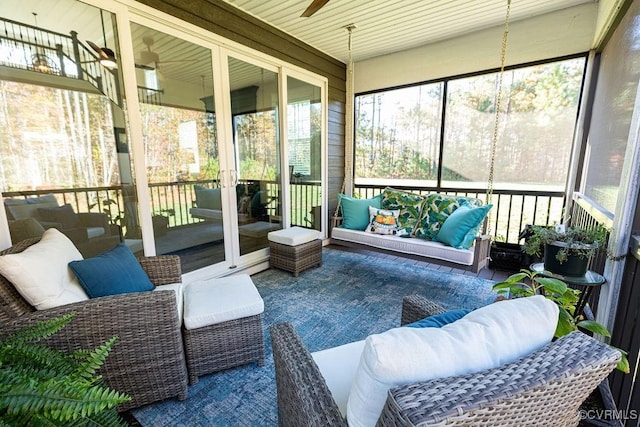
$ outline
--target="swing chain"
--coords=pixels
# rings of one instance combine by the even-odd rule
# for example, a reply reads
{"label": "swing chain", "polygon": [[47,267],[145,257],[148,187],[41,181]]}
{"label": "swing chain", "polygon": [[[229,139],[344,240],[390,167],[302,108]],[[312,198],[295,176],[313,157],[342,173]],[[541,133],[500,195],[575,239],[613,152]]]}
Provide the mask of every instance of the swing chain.
{"label": "swing chain", "polygon": [[[509,29],[509,21],[511,6],[511,0],[507,0],[507,6],[504,29],[501,48],[500,65],[500,70],[498,78],[495,108],[495,117],[492,142],[491,147],[491,152],[487,193],[487,205],[492,203],[495,163],[495,159],[497,151],[497,144],[498,138],[500,113],[502,100],[503,80],[506,59],[507,45]],[[491,221],[489,216],[487,227],[487,233],[490,234],[491,230]]]}
{"label": "swing chain", "polygon": [[[345,135],[345,174],[340,193],[345,195],[347,179],[353,176],[352,153],[352,149],[350,148],[353,144],[352,138],[353,134],[353,128],[352,124],[353,118],[353,114],[348,114],[353,112],[352,100],[350,105],[347,106],[347,111]],[[350,88],[353,89],[353,68],[352,45],[352,31],[356,28],[354,24],[350,24],[345,27],[348,33],[348,55],[349,53],[347,68],[347,102],[349,105],[349,99],[354,99],[350,94]],[[341,198],[339,195],[337,205],[333,217],[334,226],[337,225],[341,206]]]}

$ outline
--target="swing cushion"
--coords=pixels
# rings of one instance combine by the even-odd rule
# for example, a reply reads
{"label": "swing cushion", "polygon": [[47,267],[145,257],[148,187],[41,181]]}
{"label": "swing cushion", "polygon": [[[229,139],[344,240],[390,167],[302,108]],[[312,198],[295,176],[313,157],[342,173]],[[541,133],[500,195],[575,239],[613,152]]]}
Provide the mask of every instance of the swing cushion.
{"label": "swing cushion", "polygon": [[464,201],[445,221],[442,225],[437,235],[435,240],[455,248],[462,249],[466,249],[470,248],[484,220],[492,206],[491,204],[479,207],[474,207],[469,204],[468,201]]}
{"label": "swing cushion", "polygon": [[477,207],[482,206],[482,201],[478,199],[447,195],[435,193],[426,196],[422,210],[422,214],[414,232],[415,237],[430,240],[435,240],[442,226],[450,215],[463,204],[466,202],[473,207]]}
{"label": "swing cushion", "polygon": [[369,224],[370,217],[369,210],[370,205],[371,206],[378,209],[382,208],[381,203],[382,195],[380,194],[368,199],[358,199],[341,194],[339,194],[340,201],[340,205],[342,212],[343,219],[342,228],[364,231]]}

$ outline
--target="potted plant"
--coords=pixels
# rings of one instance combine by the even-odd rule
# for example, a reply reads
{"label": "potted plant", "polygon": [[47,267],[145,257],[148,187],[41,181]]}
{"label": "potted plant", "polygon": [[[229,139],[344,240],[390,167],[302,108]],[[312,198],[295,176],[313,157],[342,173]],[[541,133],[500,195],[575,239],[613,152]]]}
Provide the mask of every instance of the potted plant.
{"label": "potted plant", "polygon": [[0,338],[0,425],[103,426],[127,426],[117,413],[116,405],[128,401],[130,397],[108,388],[102,383],[101,378],[96,372],[101,367],[117,339],[115,336],[95,350],[79,350],[69,353],[52,349],[37,342],[56,333],[73,319],[75,312],[62,317],[40,322],[22,329],[8,336]]}
{"label": "potted plant", "polygon": [[528,228],[524,248],[525,253],[539,257],[544,256],[544,266],[546,270],[559,275],[580,277],[585,275],[590,260],[599,248],[605,245],[609,230],[600,225],[587,228],[572,226],[557,225],[555,226],[532,226]]}

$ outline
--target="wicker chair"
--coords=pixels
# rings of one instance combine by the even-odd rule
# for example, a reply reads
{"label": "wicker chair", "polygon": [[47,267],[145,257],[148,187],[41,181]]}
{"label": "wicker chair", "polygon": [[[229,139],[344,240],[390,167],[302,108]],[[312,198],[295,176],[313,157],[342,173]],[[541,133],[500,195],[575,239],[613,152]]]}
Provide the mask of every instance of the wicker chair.
{"label": "wicker chair", "polygon": [[[187,373],[175,293],[171,291],[145,292],[102,297],[45,310],[37,311],[17,292],[12,284],[0,275],[0,335],[8,334],[28,324],[61,316],[74,311],[77,315],[66,327],[46,341],[47,345],[60,350],[92,349],[102,344],[114,335],[118,335],[118,340],[100,371],[107,385],[112,388],[130,395],[132,400],[119,406],[121,411],[141,406],[153,402],[174,397],[183,400],[187,398]],[[181,282],[180,262],[178,256],[158,256],[138,259],[155,285]],[[20,252],[40,240],[36,238],[23,241],[1,252],[0,255]]]}
{"label": "wicker chair", "polygon": [[[540,350],[509,364],[477,373],[433,380],[395,388],[390,391],[378,422],[378,426],[451,425],[505,425],[576,426],[580,419],[579,406],[617,364],[620,356],[618,352],[583,333],[573,333],[549,344]],[[274,357],[277,391],[279,426],[346,426],[347,422],[341,415],[317,366],[290,323],[281,323],[270,328]],[[444,310],[418,295],[403,299],[402,323],[410,322]]]}

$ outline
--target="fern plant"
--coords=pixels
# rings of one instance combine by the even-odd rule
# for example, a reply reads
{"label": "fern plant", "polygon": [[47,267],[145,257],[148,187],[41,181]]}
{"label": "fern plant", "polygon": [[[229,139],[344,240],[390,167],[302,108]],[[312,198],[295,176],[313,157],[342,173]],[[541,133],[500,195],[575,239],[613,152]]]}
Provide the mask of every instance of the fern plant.
{"label": "fern plant", "polygon": [[127,426],[115,410],[118,404],[128,401],[130,397],[106,387],[96,371],[101,367],[117,339],[116,335],[95,350],[81,350],[68,353],[46,347],[38,342],[55,334],[71,321],[75,312],[62,317],[40,322],[0,339],[0,426],[69,426]]}

